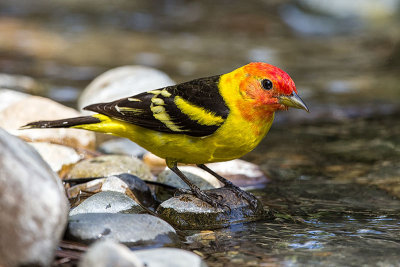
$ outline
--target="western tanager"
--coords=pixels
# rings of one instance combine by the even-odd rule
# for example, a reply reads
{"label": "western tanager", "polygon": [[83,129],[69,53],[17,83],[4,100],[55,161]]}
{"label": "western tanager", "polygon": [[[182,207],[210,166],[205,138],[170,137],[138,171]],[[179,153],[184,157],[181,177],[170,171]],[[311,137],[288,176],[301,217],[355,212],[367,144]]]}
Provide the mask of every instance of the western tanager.
{"label": "western tanager", "polygon": [[105,133],[128,138],[160,157],[165,159],[168,167],[180,177],[190,188],[194,195],[215,207],[224,206],[223,201],[213,194],[203,192],[188,180],[184,174],[177,167],[178,163],[194,164],[213,175],[223,183],[249,202],[254,207],[257,202],[254,196],[242,190],[204,165],[206,163],[226,161],[238,158],[254,149],[268,132],[274,119],[274,112],[278,110],[287,110],[289,106],[309,111],[307,107],[297,94],[294,82],[286,72],[270,64],[257,62],[251,63],[226,74],[198,79],[172,86],[153,90],[129,97],[107,103],[92,104],[83,109],[98,113],[93,115],[52,121],[38,121],[27,124],[21,129],[38,128],[76,128]]}

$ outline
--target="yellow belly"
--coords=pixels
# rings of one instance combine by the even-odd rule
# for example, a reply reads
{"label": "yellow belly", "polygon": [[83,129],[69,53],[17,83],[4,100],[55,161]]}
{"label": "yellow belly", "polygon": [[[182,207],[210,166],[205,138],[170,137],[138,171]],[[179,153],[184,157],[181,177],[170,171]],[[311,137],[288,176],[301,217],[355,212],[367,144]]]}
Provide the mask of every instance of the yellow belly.
{"label": "yellow belly", "polygon": [[105,133],[127,138],[162,158],[182,163],[193,164],[198,164],[223,161],[235,159],[240,157],[254,149],[266,134],[270,128],[274,118],[273,114],[263,122],[261,127],[257,127],[257,132],[252,122],[229,119],[212,135],[205,137],[194,137],[186,135],[162,133],[109,118],[103,115],[97,114],[93,116],[98,118],[103,122],[94,124],[76,126],[73,128],[78,128]]}

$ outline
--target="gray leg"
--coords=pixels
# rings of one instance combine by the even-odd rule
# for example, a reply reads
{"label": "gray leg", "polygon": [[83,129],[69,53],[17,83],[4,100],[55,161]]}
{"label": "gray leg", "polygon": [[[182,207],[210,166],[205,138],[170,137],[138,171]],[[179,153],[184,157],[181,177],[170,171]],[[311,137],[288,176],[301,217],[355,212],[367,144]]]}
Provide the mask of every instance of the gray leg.
{"label": "gray leg", "polygon": [[221,182],[223,183],[225,187],[230,189],[239,197],[244,199],[249,203],[253,210],[256,210],[258,205],[258,201],[256,197],[248,192],[244,191],[230,181],[214,172],[205,165],[203,164],[198,164],[197,166],[202,169],[209,173],[215,177]]}
{"label": "gray leg", "polygon": [[[192,193],[193,194],[198,198],[216,208],[219,208],[226,209],[230,210],[230,208],[219,201],[218,195],[203,192],[199,187],[195,185],[179,170],[177,166],[177,162],[168,162],[167,160],[167,163],[168,167],[184,181],[189,187]],[[186,193],[187,191],[185,190],[181,190]]]}

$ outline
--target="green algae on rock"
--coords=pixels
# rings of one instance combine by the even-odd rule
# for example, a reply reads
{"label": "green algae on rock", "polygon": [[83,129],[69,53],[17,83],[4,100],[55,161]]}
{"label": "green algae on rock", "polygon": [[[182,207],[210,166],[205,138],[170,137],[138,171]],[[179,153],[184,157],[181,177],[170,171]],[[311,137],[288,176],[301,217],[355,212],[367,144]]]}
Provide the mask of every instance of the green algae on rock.
{"label": "green algae on rock", "polygon": [[261,202],[257,200],[258,201],[256,209],[252,210],[246,200],[236,195],[229,188],[217,188],[219,189],[205,190],[205,192],[216,194],[223,198],[225,203],[229,209],[214,208],[190,194],[185,194],[171,198],[161,203],[157,210],[158,215],[178,229],[214,229],[227,227],[233,224],[254,221],[263,218],[267,215],[262,206]]}

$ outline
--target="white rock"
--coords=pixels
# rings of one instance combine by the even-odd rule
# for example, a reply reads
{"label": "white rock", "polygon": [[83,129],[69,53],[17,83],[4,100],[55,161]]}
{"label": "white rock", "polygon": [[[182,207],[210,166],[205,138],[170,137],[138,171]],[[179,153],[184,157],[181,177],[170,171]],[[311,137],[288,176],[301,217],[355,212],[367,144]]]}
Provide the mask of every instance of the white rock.
{"label": "white rock", "polygon": [[236,159],[230,161],[206,164],[208,167],[218,174],[228,179],[232,182],[238,186],[243,187],[256,187],[264,184],[269,181],[261,170],[259,166],[253,163],[249,162],[240,159]]}
{"label": "white rock", "polygon": [[116,176],[108,176],[110,177],[96,179],[88,182],[79,184],[72,187],[67,190],[67,194],[69,198],[74,198],[78,196],[82,191],[95,193],[98,192],[113,191],[125,194],[126,192],[129,188],[127,184],[119,178]]}
{"label": "white rock", "polygon": [[43,92],[44,87],[34,79],[32,77],[21,75],[17,75],[2,73],[0,73],[0,87],[2,88],[6,88],[19,90],[25,92],[36,94],[42,92]]}
{"label": "white rock", "polygon": [[127,173],[132,174],[137,176],[143,180],[148,180],[153,181],[154,177],[151,173],[149,167],[140,160],[136,158],[124,155],[105,155],[97,157],[83,160],[78,163],[72,168],[68,174],[67,178],[76,178],[99,177],[105,177],[118,174]]}
{"label": "white rock", "polygon": [[129,248],[123,245],[111,240],[102,240],[94,243],[88,250],[84,255],[81,261],[78,265],[80,267],[108,267],[112,266],[125,267],[146,267],[142,262],[136,255],[131,252]]}
{"label": "white rock", "polygon": [[159,248],[153,249],[140,250],[132,252],[135,256],[141,260],[147,267],[186,267],[188,266],[193,267],[207,267],[206,263],[197,255],[191,252],[180,249],[174,248]]}
{"label": "white rock", "polygon": [[103,191],[105,192],[100,192],[88,198],[76,207],[70,211],[69,215],[72,216],[77,214],[86,213],[138,213],[144,210],[136,202],[124,194],[119,192],[111,191]]}
{"label": "white rock", "polygon": [[[203,190],[217,188],[221,187],[221,183],[213,176],[207,172],[197,167],[189,166],[180,166],[179,169],[185,174],[187,178],[201,189]],[[179,188],[189,189],[189,187],[173,172],[167,167],[164,171],[159,174],[157,178],[157,182],[158,182]]]}
{"label": "white rock", "polygon": [[340,0],[331,1],[327,0],[304,0],[300,2],[308,9],[316,12],[343,19],[348,18],[357,18],[359,17],[373,19],[377,19],[388,18],[395,13],[399,5],[399,1],[387,0],[382,0],[378,1],[374,0],[352,0],[354,1]]}
{"label": "white rock", "polygon": [[64,165],[67,165],[75,163],[82,159],[82,158],[73,148],[65,146],[54,144],[38,142],[29,143],[42,157],[50,166],[54,172],[60,171]]}
{"label": "white rock", "polygon": [[41,120],[53,120],[81,116],[79,112],[71,108],[62,105],[49,99],[35,96],[31,96],[21,100],[6,108],[0,112],[0,126],[10,133],[20,137],[25,140],[32,141],[56,143],[77,148],[93,149],[95,144],[95,134],[92,132],[76,129],[66,129],[62,128],[56,129],[39,129],[17,130],[22,126],[30,122]]}
{"label": "white rock", "polygon": [[68,211],[68,204],[61,181],[33,148],[21,140],[8,134],[0,128],[0,212],[0,266],[13,266],[37,264],[37,265],[50,266],[54,253],[61,238],[66,224]]}
{"label": "white rock", "polygon": [[116,138],[103,142],[97,149],[106,154],[110,154],[129,155],[129,156],[141,158],[148,151],[137,144],[126,138]]}
{"label": "white rock", "polygon": [[85,243],[89,243],[101,239],[112,239],[127,245],[151,245],[169,243],[167,244],[175,243],[177,240],[176,232],[172,226],[165,221],[157,217],[147,214],[131,214],[109,213],[82,213],[68,217],[69,221],[67,233],[69,237]]}
{"label": "white rock", "polygon": [[228,161],[224,162],[212,163],[207,164],[208,167],[213,169],[216,172],[227,175],[232,174],[237,175],[241,175],[249,177],[257,177],[262,176],[264,175],[260,169],[258,165],[243,160],[237,159],[235,160]]}
{"label": "white rock", "polygon": [[110,266],[127,267],[189,267],[208,267],[203,260],[197,255],[191,252],[180,249],[172,248],[161,248],[140,250],[131,252],[127,247],[112,240],[105,240],[103,241],[98,241],[92,245],[83,257],[78,266],[81,267],[106,267]]}
{"label": "white rock", "polygon": [[106,179],[101,188],[102,191],[114,191],[122,193],[125,193],[128,188],[128,185],[123,181],[116,176],[111,176],[107,178]]}
{"label": "white rock", "polygon": [[31,95],[27,94],[12,90],[8,89],[0,89],[0,111],[1,111],[11,105],[21,100],[30,96]]}
{"label": "white rock", "polygon": [[95,103],[108,102],[122,98],[132,96],[144,92],[175,84],[174,81],[161,71],[149,67],[139,66],[124,66],[112,69],[102,74],[92,81],[84,90],[78,101],[79,108],[82,109],[86,106]]}

